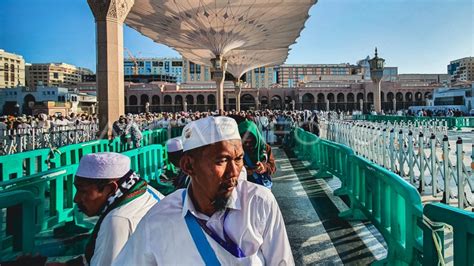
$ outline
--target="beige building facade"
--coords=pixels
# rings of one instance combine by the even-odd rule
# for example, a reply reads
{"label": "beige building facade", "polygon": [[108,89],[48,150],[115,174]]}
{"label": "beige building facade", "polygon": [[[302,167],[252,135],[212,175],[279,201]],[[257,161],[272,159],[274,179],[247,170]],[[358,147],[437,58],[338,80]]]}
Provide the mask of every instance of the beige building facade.
{"label": "beige building facade", "polygon": [[64,63],[34,63],[27,67],[27,83],[30,88],[34,88],[39,85],[50,86],[63,86],[72,85],[82,82],[81,75],[90,75],[94,73],[91,70]]}
{"label": "beige building facade", "polygon": [[25,84],[25,61],[21,55],[10,53],[0,49],[0,88],[10,88],[15,87],[19,85],[24,86]]}
{"label": "beige building facade", "polygon": [[[317,82],[301,84],[297,87],[292,88],[275,86],[267,88],[258,88],[247,87],[242,89],[240,101],[242,110],[257,109],[293,109],[330,110],[352,111],[362,109],[366,112],[372,109],[374,104],[374,86],[372,82],[349,82]],[[150,103],[149,110],[153,112],[167,111],[172,112],[181,111],[185,109],[194,111],[215,110],[216,106],[216,91],[214,82],[179,85],[168,83],[130,84],[125,85],[125,94],[126,112],[135,113],[144,112],[146,103]],[[403,109],[408,109],[409,106],[426,104],[426,100],[431,97],[433,91],[442,85],[434,83],[406,83],[383,81],[381,93],[382,109],[386,112]],[[234,87],[232,82],[224,82],[224,104],[226,110],[236,109],[236,96]]]}
{"label": "beige building facade", "polygon": [[474,81],[474,57],[466,57],[464,58],[463,58],[451,61],[449,65],[448,66],[448,74],[450,75],[450,79],[451,83],[454,83],[458,81]]}
{"label": "beige building facade", "polygon": [[301,83],[306,83],[315,81],[334,80],[363,80],[364,70],[361,66],[348,64],[293,64],[289,65],[285,64],[276,68],[278,80],[277,81],[282,87],[297,87]]}
{"label": "beige building facade", "polygon": [[276,82],[276,73],[274,65],[269,67],[264,67],[256,68],[245,73],[247,74],[245,74],[247,85],[248,83],[250,87],[255,88],[268,88],[275,84]]}

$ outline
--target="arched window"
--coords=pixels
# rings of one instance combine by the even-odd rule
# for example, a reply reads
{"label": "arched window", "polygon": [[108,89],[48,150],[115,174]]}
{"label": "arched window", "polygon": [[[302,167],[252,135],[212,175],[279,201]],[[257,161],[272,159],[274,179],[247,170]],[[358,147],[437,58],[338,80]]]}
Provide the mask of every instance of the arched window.
{"label": "arched window", "polygon": [[302,100],[303,103],[312,103],[310,104],[314,103],[314,98],[313,94],[309,93],[307,93],[303,95]]}
{"label": "arched window", "polygon": [[171,105],[172,103],[172,97],[169,95],[165,95],[164,98],[164,104],[167,105]]}
{"label": "arched window", "polygon": [[131,106],[132,105],[137,105],[137,97],[135,95],[131,95],[130,98],[129,102]]}
{"label": "arched window", "polygon": [[205,104],[205,99],[203,95],[198,95],[197,98],[197,104]]}
{"label": "arched window", "polygon": [[152,98],[152,103],[150,104],[155,105],[159,105],[160,103],[160,99],[158,95],[153,95]]}

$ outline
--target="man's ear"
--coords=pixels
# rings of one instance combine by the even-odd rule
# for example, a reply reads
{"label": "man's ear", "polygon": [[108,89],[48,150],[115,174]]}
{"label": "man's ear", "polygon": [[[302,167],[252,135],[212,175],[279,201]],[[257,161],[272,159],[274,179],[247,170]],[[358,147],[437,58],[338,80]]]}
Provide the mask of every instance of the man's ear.
{"label": "man's ear", "polygon": [[192,176],[193,176],[194,173],[193,166],[194,159],[191,156],[187,155],[183,155],[183,156],[180,160],[180,167],[187,175]]}
{"label": "man's ear", "polygon": [[103,188],[107,191],[105,191],[103,192],[110,196],[112,194],[118,189],[118,185],[116,181],[113,182],[109,183]]}

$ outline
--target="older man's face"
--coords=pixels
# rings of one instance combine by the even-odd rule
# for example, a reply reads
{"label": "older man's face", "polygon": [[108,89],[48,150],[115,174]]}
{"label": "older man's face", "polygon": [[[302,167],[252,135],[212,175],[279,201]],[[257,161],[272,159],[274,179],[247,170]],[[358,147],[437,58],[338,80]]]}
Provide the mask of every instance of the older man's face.
{"label": "older man's face", "polygon": [[100,186],[100,187],[96,184],[85,178],[77,177],[77,175],[74,181],[74,185],[77,191],[74,197],[74,201],[78,206],[79,209],[88,216],[94,216],[99,214],[106,202],[113,189],[108,185]]}
{"label": "older man's face", "polygon": [[[231,140],[229,141],[223,141],[203,148],[191,155],[192,159],[190,161],[192,171],[191,175],[192,179],[192,184],[194,193],[204,193],[210,201],[225,203],[237,185],[237,181],[241,170],[243,166],[243,159],[244,153],[241,140]],[[215,206],[217,210],[220,207]]]}

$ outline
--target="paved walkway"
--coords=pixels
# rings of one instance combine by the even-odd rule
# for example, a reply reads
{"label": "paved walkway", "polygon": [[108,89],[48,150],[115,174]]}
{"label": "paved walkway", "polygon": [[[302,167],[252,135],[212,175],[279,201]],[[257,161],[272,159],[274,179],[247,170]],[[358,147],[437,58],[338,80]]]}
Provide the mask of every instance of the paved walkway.
{"label": "paved walkway", "polygon": [[376,260],[383,259],[387,254],[386,248],[383,238],[369,222],[351,221],[349,222],[338,218],[339,213],[348,209],[346,202],[339,197],[333,196],[333,191],[341,186],[339,180],[335,178],[325,179],[316,179],[312,177],[315,171],[307,170],[307,163],[297,160],[292,152],[274,147],[273,149],[278,169],[277,173],[274,177],[274,185],[272,190],[278,202],[284,218],[296,265],[366,265]]}

